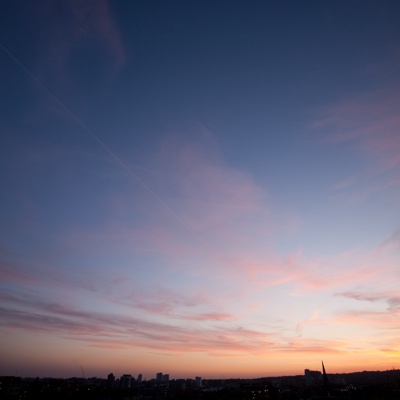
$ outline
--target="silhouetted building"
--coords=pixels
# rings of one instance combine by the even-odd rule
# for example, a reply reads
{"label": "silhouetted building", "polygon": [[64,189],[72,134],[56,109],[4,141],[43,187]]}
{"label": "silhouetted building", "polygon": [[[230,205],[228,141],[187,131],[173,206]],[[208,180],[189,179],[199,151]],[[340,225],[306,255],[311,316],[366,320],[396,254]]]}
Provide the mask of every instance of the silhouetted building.
{"label": "silhouetted building", "polygon": [[320,383],[322,379],[322,376],[320,371],[314,371],[307,369],[305,369],[304,373],[305,377],[306,385],[314,385]]}
{"label": "silhouetted building", "polygon": [[137,382],[140,382],[138,383],[142,382],[143,378],[142,379],[142,374],[139,374],[137,380]]}
{"label": "silhouetted building", "polygon": [[163,374],[164,373],[160,372],[156,374],[156,381],[158,382],[162,382],[163,378]]}
{"label": "silhouetted building", "polygon": [[168,382],[169,380],[169,374],[163,374],[162,377],[162,381],[164,382]]}
{"label": "silhouetted building", "polygon": [[115,383],[115,375],[114,377],[113,373],[110,373],[107,378],[107,387],[109,388],[113,388]]}
{"label": "silhouetted building", "polygon": [[131,387],[132,377],[130,374],[124,374],[120,379],[120,385],[122,389],[129,389]]}
{"label": "silhouetted building", "polygon": [[197,388],[201,388],[202,384],[202,378],[200,377],[195,377],[196,386]]}

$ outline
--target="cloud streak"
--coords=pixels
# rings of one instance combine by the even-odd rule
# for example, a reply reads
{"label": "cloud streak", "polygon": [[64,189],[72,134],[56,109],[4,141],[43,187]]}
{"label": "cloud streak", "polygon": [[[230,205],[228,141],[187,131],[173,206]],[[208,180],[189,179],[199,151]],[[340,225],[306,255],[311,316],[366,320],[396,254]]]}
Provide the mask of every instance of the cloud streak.
{"label": "cloud streak", "polygon": [[[50,333],[86,342],[92,346],[108,344],[114,348],[137,347],[145,347],[149,349],[161,349],[180,352],[189,350],[195,352],[204,351],[211,352],[216,350],[240,353],[254,353],[267,346],[274,346],[271,342],[271,334],[259,332],[230,325],[226,326],[220,325],[213,326],[208,329],[200,326],[184,327],[171,321],[167,324],[135,317],[79,310],[40,300],[18,298],[13,296],[3,296],[10,307],[0,309],[2,325],[11,328],[21,329],[32,332],[39,332]],[[227,315],[210,314],[212,315],[201,315],[191,320],[203,320],[226,321]]]}
{"label": "cloud streak", "polygon": [[312,129],[320,134],[329,144],[353,149],[356,154],[362,155],[369,160],[367,169],[356,175],[345,177],[339,182],[333,185],[333,189],[339,194],[349,196],[345,191],[351,189],[351,197],[358,202],[369,197],[391,189],[399,187],[400,159],[400,118],[397,111],[400,105],[400,81],[392,80],[389,85],[385,83],[355,96],[321,108],[315,112],[316,118],[311,125]]}

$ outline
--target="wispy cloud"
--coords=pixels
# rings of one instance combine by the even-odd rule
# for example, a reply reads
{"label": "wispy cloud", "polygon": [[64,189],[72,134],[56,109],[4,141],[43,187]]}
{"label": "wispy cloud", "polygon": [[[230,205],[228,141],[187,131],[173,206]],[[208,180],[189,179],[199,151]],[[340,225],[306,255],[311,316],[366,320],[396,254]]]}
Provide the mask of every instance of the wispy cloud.
{"label": "wispy cloud", "polygon": [[91,347],[108,348],[119,350],[137,348],[146,348],[152,351],[165,351],[177,353],[192,352],[206,353],[212,356],[251,356],[261,357],[269,354],[290,352],[291,353],[339,352],[340,346],[329,341],[320,340],[314,341],[282,342],[275,333],[262,332],[233,326],[215,326],[208,329],[200,326],[180,326],[151,322],[136,318],[70,310],[60,307],[51,308],[33,312],[0,308],[3,326],[39,333],[48,333],[84,343]]}
{"label": "wispy cloud", "polygon": [[[349,176],[344,176],[342,180],[334,184],[332,188],[340,198],[347,198],[355,202],[363,201],[371,196],[399,187],[400,161],[400,118],[398,114],[400,103],[400,81],[391,76],[389,84],[377,76],[371,76],[371,89],[342,99],[336,103],[314,110],[314,121],[311,125],[312,129],[330,145],[347,150],[352,149],[354,158],[358,159],[361,154],[364,158],[363,169]],[[391,63],[397,63],[398,55],[395,55],[396,62],[391,59]]]}
{"label": "wispy cloud", "polygon": [[393,232],[393,233],[390,237],[383,241],[377,250],[379,252],[383,252],[389,250],[395,250],[399,248],[400,248],[400,229]]}
{"label": "wispy cloud", "polygon": [[365,293],[359,291],[355,292],[348,292],[338,293],[337,296],[353,299],[358,301],[375,302],[385,302],[388,306],[388,310],[396,310],[400,308],[400,296],[394,294],[390,295],[387,293],[383,294],[375,293],[371,292]]}
{"label": "wispy cloud", "polygon": [[[128,347],[145,347],[151,349],[166,349],[170,351],[229,351],[251,353],[258,351],[266,346],[273,346],[271,339],[271,334],[233,326],[216,325],[207,328],[204,326],[182,326],[171,320],[168,324],[135,317],[87,311],[64,306],[56,303],[31,298],[26,300],[20,297],[8,296],[6,300],[9,306],[0,308],[2,326],[21,329],[34,332],[47,332],[87,342],[92,346],[107,345],[120,348]],[[202,315],[200,321],[204,319],[218,321],[224,321],[227,315]]]}
{"label": "wispy cloud", "polygon": [[[50,54],[60,69],[65,69],[65,64],[73,49],[75,47],[87,40],[93,40],[102,43],[113,57],[117,65],[123,64],[126,57],[120,34],[114,20],[107,0],[93,1],[86,1],[76,0],[72,1],[56,0],[46,4],[42,11],[44,12],[47,17],[48,24],[43,28],[48,42]],[[56,8],[63,11],[60,13],[54,12]]]}
{"label": "wispy cloud", "polygon": [[0,280],[3,282],[8,282],[20,285],[37,285],[41,282],[38,279],[22,270],[17,264],[12,264],[4,260],[0,260]]}
{"label": "wispy cloud", "polygon": [[[227,165],[217,151],[211,134],[205,133],[198,144],[178,135],[168,137],[151,159],[140,171],[141,177],[173,212],[147,193],[138,185],[125,185],[127,176],[116,170],[109,171],[101,178],[108,181],[124,181],[118,191],[97,193],[106,210],[94,226],[77,219],[70,222],[52,236],[52,247],[61,251],[45,259],[39,255],[28,261],[20,256],[20,263],[4,263],[3,276],[9,290],[2,291],[1,326],[24,332],[43,333],[98,349],[143,349],[164,354],[198,353],[213,357],[311,357],[322,352],[336,357],[352,353],[359,339],[361,349],[397,349],[391,335],[399,329],[394,320],[400,302],[394,291],[393,275],[398,269],[398,235],[397,231],[374,249],[353,249],[339,254],[316,258],[309,257],[305,248],[279,255],[276,251],[274,237],[280,228],[274,225],[267,192],[250,176]],[[366,327],[379,320],[388,332],[385,338],[370,345],[360,336],[354,339],[350,324],[354,311],[351,304],[356,301],[387,304],[386,313],[357,315]],[[378,279],[388,290],[377,294],[371,290]],[[306,306],[296,312],[297,300],[305,301]],[[35,289],[35,281],[39,279],[43,293]],[[353,184],[350,179],[337,187],[343,188]],[[171,149],[176,156],[170,160]]]}

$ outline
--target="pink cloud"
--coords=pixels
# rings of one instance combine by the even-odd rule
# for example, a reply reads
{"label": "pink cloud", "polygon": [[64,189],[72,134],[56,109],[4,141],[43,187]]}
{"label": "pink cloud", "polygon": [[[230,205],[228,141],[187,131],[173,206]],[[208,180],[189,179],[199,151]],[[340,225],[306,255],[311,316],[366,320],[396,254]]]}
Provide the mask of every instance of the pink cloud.
{"label": "pink cloud", "polygon": [[[366,326],[376,332],[376,337],[384,339],[388,336],[389,338],[392,337],[393,332],[400,330],[400,324],[399,322],[400,314],[398,309],[394,310],[382,311],[366,311],[354,310],[338,312],[335,315],[333,322],[337,324],[341,324],[362,326]],[[369,332],[365,334],[373,337]],[[396,340],[397,344],[398,346],[398,340]]]}
{"label": "pink cloud", "polygon": [[[338,352],[340,347],[338,343],[328,340],[305,340],[286,341],[279,329],[273,330],[260,330],[242,327],[230,319],[230,315],[215,313],[202,314],[198,320],[195,316],[188,319],[184,316],[180,324],[179,319],[170,318],[167,322],[160,322],[142,317],[85,310],[81,307],[78,309],[32,297],[11,298],[7,299],[8,308],[0,308],[0,325],[26,332],[39,333],[47,333],[66,339],[83,343],[90,347],[95,347],[105,349],[148,349],[152,351],[158,351],[177,353],[198,352],[207,354],[213,357],[224,356],[260,356],[276,353],[295,353]],[[188,320],[202,322],[201,324],[187,324]],[[212,325],[202,323],[210,320]]]}
{"label": "pink cloud", "polygon": [[[131,208],[141,207],[146,219],[138,228],[122,222],[119,201],[109,203],[117,205],[104,227],[92,232],[78,229],[74,232],[68,232],[61,240],[75,250],[101,256],[114,252],[125,255],[143,253],[159,255],[165,258],[164,270],[182,270],[193,276],[207,276],[210,272],[215,277],[238,281],[242,279],[253,283],[258,290],[269,286],[292,285],[294,292],[331,290],[354,285],[354,282],[371,282],[378,277],[382,280],[382,268],[391,273],[397,261],[393,252],[382,254],[363,250],[351,251],[324,259],[309,259],[300,251],[286,258],[279,257],[274,251],[273,236],[278,230],[270,216],[267,194],[248,176],[225,165],[218,152],[209,132],[201,133],[200,144],[191,142],[178,135],[166,139],[161,148],[149,162],[152,167],[143,169],[143,179],[175,213],[179,212],[177,219],[153,199],[131,205],[124,203],[123,213],[129,213]],[[339,188],[351,186],[353,178],[340,183]],[[149,201],[153,202],[150,208],[154,211],[149,212]],[[170,159],[171,150],[176,157]],[[159,307],[155,303],[149,307]],[[192,260],[196,260],[195,267]]]}
{"label": "pink cloud", "polygon": [[396,249],[400,248],[400,229],[398,229],[388,238],[382,242],[382,243],[377,250],[377,253],[381,254],[380,253],[392,250],[396,250]]}
{"label": "pink cloud", "polygon": [[309,324],[311,324],[318,320],[319,316],[319,310],[315,309],[312,314],[309,318],[305,319],[299,323],[297,325],[296,329],[299,330],[300,330],[305,326]]}
{"label": "pink cloud", "polygon": [[196,321],[225,321],[235,319],[238,317],[232,314],[227,313],[207,312],[209,313],[195,314],[191,314],[186,316],[182,316],[179,318],[184,319]]}
{"label": "pink cloud", "polygon": [[[9,300],[14,306],[7,309],[0,307],[1,325],[26,331],[35,332],[51,333],[87,343],[92,346],[123,348],[128,347],[143,347],[151,349],[161,349],[171,351],[211,351],[216,349],[220,351],[251,352],[256,351],[267,343],[268,333],[226,326],[214,327],[195,327],[175,325],[171,323],[152,322],[144,319],[119,315],[79,310],[40,300],[35,301],[9,298]],[[203,316],[217,321],[224,320],[226,316],[218,315]]]}
{"label": "pink cloud", "polygon": [[343,341],[328,340],[316,339],[309,339],[297,338],[296,340],[289,343],[288,345],[278,348],[277,351],[284,353],[297,353],[301,354],[303,353],[320,354],[345,353],[346,351],[347,343]]}
{"label": "pink cloud", "polygon": [[365,293],[361,291],[352,291],[348,292],[338,293],[337,296],[339,296],[359,301],[368,302],[385,302],[388,306],[388,310],[400,310],[400,297],[397,293],[390,291],[385,293],[381,293],[371,292]]}
{"label": "pink cloud", "polygon": [[[140,288],[136,288],[128,293],[124,293],[120,296],[114,294],[107,300],[113,303],[125,306],[130,309],[134,309],[138,311],[145,311],[147,315],[159,316],[185,320],[191,318],[196,319],[196,317],[204,320],[208,317],[215,320],[222,319],[225,314],[216,312],[202,313],[197,310],[209,306],[211,302],[211,298],[205,297],[203,293],[198,293],[192,288],[191,293],[184,293],[183,289],[178,292],[166,289],[167,288],[159,287],[153,290],[144,290]],[[186,310],[186,314],[182,314],[182,310]],[[217,306],[214,303],[214,310]]]}
{"label": "pink cloud", "polygon": [[337,182],[333,185],[332,184],[331,190],[335,191],[339,191],[344,190],[354,185],[356,179],[353,175],[353,177],[349,177]]}
{"label": "pink cloud", "polygon": [[[296,296],[310,297],[322,294],[328,297],[337,292],[356,293],[356,287],[371,288],[378,280],[390,288],[393,283],[393,272],[398,271],[397,233],[371,252],[360,249],[320,259],[311,259],[300,250],[283,257],[274,252],[273,235],[277,230],[271,219],[266,194],[250,177],[226,166],[211,145],[199,146],[175,139],[165,145],[169,155],[171,145],[177,157],[172,160],[166,159],[163,149],[151,160],[152,168],[144,170],[145,181],[173,211],[179,210],[179,220],[146,194],[134,203],[115,201],[103,225],[93,230],[83,227],[76,227],[58,237],[67,253],[75,254],[77,261],[76,268],[56,273],[48,266],[47,282],[54,282],[61,293],[74,287],[74,294],[82,294],[77,289],[84,288],[88,304],[106,304],[117,313],[95,312],[80,306],[49,304],[44,301],[9,302],[10,306],[2,311],[4,325],[29,332],[45,332],[92,346],[116,349],[141,348],[182,353],[197,352],[215,355],[257,356],[261,354],[314,354],[318,352],[341,353],[341,344],[333,340],[318,341],[313,331],[332,322],[322,309],[321,314],[296,316],[289,312],[286,320],[271,327],[258,322],[274,302],[296,302]],[[134,274],[147,267],[146,279],[150,279],[154,290],[145,290]],[[129,261],[126,269],[118,265],[117,274],[107,260],[115,255]],[[150,264],[131,268],[131,256],[153,257]],[[136,225],[127,222],[123,216],[139,209],[141,218]],[[84,265],[88,256],[93,266],[79,271],[79,261]],[[394,310],[397,306],[396,296],[385,298]],[[179,280],[179,290],[166,289],[175,279]],[[304,340],[294,340],[300,329]],[[148,274],[157,259],[154,275]],[[96,275],[95,284],[91,283],[92,273]],[[349,303],[356,297],[346,296]],[[272,312],[269,321],[278,316]],[[241,325],[255,328],[242,329]],[[39,272],[44,276],[45,267]]]}
{"label": "pink cloud", "polygon": [[[400,351],[398,339],[398,333],[400,330],[400,299],[396,291],[383,292],[377,293],[372,290],[364,291],[358,290],[358,291],[339,293],[336,295],[356,301],[352,306],[350,302],[347,310],[337,311],[333,314],[329,320],[329,324],[339,330],[344,329],[351,331],[358,330],[358,334],[353,335],[353,341],[357,341],[359,344],[360,351],[365,351],[365,349],[376,354],[381,353],[387,354]],[[386,303],[386,309],[380,308],[373,304]],[[361,303],[362,309],[356,309],[357,303]]]}
{"label": "pink cloud", "polygon": [[348,287],[351,291],[356,286],[362,287],[375,288],[377,281],[382,287],[387,287],[389,291],[393,289],[394,282],[400,273],[398,268],[399,262],[399,255],[397,251],[399,240],[397,232],[390,236],[391,237],[372,249],[363,249],[361,248],[347,251],[337,255],[313,260],[302,255],[295,260],[295,265],[289,269],[289,273],[285,276],[287,282],[296,281],[295,293],[304,293],[308,291],[318,291],[327,290],[334,291],[341,290],[343,293]]}
{"label": "pink cloud", "polygon": [[398,114],[400,103],[400,96],[397,83],[388,87],[382,87],[358,96],[351,100],[346,100],[321,109],[316,112],[320,116],[312,125],[313,130],[330,130],[326,137],[333,141],[339,142],[352,143],[363,152],[380,160],[381,168],[394,168],[400,165],[400,118]]}
{"label": "pink cloud", "polygon": [[[398,111],[400,106],[400,81],[392,76],[389,84],[383,84],[379,76],[379,86],[349,98],[313,111],[315,119],[311,125],[311,129],[330,144],[336,145],[338,149],[344,146],[353,150],[354,156],[358,159],[362,156],[367,165],[358,173],[344,179],[331,187],[336,192],[332,198],[358,203],[368,198],[390,192],[393,196],[393,190],[397,190],[395,196],[400,197],[398,189],[400,185],[400,119]],[[393,58],[397,60],[399,55],[395,54]]]}
{"label": "pink cloud", "polygon": [[4,260],[0,260],[0,281],[7,282],[22,285],[38,285],[41,283],[38,279],[22,270],[18,265],[12,264]]}
{"label": "pink cloud", "polygon": [[[120,194],[114,202],[111,197],[109,203],[114,206],[104,226],[91,231],[80,227],[74,228],[60,237],[60,241],[75,251],[90,255],[96,254],[100,255],[115,252],[126,255],[133,254],[157,254],[166,258],[165,268],[184,268],[192,274],[205,275],[212,271],[220,276],[228,271],[232,274],[244,274],[250,276],[256,273],[265,273],[271,268],[275,270],[272,239],[275,228],[270,220],[266,193],[247,175],[226,165],[214,149],[215,145],[208,135],[204,143],[196,144],[186,142],[180,137],[176,136],[165,141],[150,163],[152,167],[143,169],[141,177],[166,207],[161,204],[159,200],[146,193],[146,196],[135,196],[136,203],[130,205],[125,202],[121,205]],[[134,226],[127,223],[120,213],[139,212],[142,222]],[[170,155],[172,148],[175,156],[171,161]],[[194,269],[192,259],[198,260]],[[142,189],[139,184],[138,191]]]}
{"label": "pink cloud", "polygon": [[[265,203],[266,199],[266,194],[250,177],[236,169],[227,167],[214,149],[215,145],[208,135],[206,143],[199,144],[187,143],[181,137],[177,136],[165,141],[157,158],[154,162],[164,172],[165,182],[168,182],[168,192],[165,192],[165,198],[175,200],[183,210],[182,216],[192,229],[198,232],[208,228],[226,231],[222,226],[234,223],[240,226],[241,218],[246,222],[246,218],[253,215],[261,218],[265,222],[267,208]],[[169,154],[176,154],[172,161]],[[163,190],[163,184],[159,182],[158,186]]]}

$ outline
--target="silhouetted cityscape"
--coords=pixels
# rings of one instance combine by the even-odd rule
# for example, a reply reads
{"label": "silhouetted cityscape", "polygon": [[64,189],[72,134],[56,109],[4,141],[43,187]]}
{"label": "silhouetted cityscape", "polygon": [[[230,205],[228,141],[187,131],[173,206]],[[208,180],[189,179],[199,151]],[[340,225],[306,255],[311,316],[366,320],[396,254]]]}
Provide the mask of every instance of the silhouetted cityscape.
{"label": "silhouetted cityscape", "polygon": [[228,400],[279,399],[307,400],[340,399],[354,400],[358,399],[391,400],[400,399],[400,370],[396,369],[384,371],[362,371],[364,372],[327,374],[322,363],[322,371],[305,369],[303,375],[272,377],[264,377],[249,379],[204,379],[200,376],[184,379],[171,379],[168,373],[158,372],[154,378],[147,380],[140,373],[136,377],[131,374],[124,374],[118,378],[111,372],[105,379],[96,377],[86,378],[73,377],[68,379],[50,378],[25,378],[13,376],[0,376],[0,398],[6,400],[51,400],[55,399],[126,400],[193,399]]}

